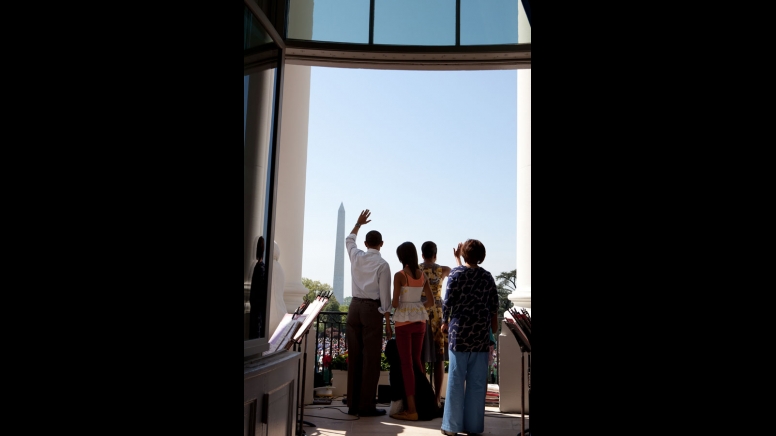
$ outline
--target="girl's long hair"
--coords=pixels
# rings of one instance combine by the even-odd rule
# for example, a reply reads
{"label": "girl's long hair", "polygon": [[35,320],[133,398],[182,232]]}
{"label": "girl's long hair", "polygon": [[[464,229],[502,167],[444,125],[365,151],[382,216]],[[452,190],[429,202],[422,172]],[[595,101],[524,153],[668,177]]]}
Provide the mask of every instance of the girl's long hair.
{"label": "girl's long hair", "polygon": [[417,251],[416,247],[413,243],[408,241],[409,242],[405,242],[398,246],[396,251],[399,259],[403,266],[409,266],[411,270],[413,279],[414,279],[417,274],[416,273],[419,269]]}

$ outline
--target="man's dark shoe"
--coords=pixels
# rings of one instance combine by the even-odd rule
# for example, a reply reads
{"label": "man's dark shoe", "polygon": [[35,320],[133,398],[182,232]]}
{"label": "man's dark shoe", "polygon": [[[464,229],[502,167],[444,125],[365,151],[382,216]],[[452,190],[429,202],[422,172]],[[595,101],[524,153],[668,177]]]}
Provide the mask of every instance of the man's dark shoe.
{"label": "man's dark shoe", "polygon": [[349,415],[358,416],[358,411],[355,409],[349,409],[347,413]]}
{"label": "man's dark shoe", "polygon": [[342,402],[344,405],[348,405],[347,400],[348,399],[343,399]]}
{"label": "man's dark shoe", "polygon": [[359,411],[359,416],[362,417],[366,417],[381,416],[386,415],[386,410],[384,409],[376,409],[370,411],[360,412]]}

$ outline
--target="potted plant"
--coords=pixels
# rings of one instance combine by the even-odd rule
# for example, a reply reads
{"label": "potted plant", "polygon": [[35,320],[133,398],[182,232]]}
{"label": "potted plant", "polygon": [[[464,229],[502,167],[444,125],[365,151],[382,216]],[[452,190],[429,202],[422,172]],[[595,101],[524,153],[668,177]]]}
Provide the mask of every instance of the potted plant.
{"label": "potted plant", "polygon": [[348,354],[344,353],[331,358],[331,356],[324,356],[324,358],[329,357],[330,361],[329,368],[333,370],[347,371],[347,360]]}
{"label": "potted plant", "polygon": [[324,355],[321,362],[323,368],[322,372],[323,380],[323,386],[331,386],[331,378],[330,366],[333,359],[331,355]]}
{"label": "potted plant", "polygon": [[[333,394],[335,397],[347,395],[347,371],[348,355],[346,353],[333,357],[329,366],[331,374],[331,383],[333,386]],[[381,371],[378,384],[383,385],[389,385],[390,383],[389,370],[390,372],[390,366],[384,352],[381,355]]]}
{"label": "potted plant", "polygon": [[330,382],[333,387],[333,394],[335,397],[344,396],[347,394],[347,353],[344,353],[331,358],[331,362],[329,365],[331,376]]}

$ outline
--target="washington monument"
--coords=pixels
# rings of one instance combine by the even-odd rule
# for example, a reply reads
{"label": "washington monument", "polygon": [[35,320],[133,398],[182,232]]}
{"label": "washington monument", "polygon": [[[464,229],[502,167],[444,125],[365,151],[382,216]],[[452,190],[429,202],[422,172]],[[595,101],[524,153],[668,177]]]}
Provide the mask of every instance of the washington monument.
{"label": "washington monument", "polygon": [[344,261],[345,249],[344,245],[345,231],[345,212],[344,205],[341,203],[338,213],[337,228],[337,233],[335,256],[333,286],[333,292],[336,299],[341,305],[344,300]]}

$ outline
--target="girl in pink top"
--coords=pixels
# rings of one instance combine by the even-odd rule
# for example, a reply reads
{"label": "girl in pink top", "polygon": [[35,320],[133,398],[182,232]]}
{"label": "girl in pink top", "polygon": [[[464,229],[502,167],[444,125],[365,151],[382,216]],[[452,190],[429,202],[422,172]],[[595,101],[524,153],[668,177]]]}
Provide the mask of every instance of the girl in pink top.
{"label": "girl in pink top", "polygon": [[[425,370],[421,362],[421,354],[428,316],[426,309],[434,304],[434,298],[428,282],[418,265],[417,249],[412,242],[406,242],[397,247],[397,255],[404,268],[394,275],[394,288],[392,305],[395,309],[393,318],[396,329],[396,343],[399,353],[407,403],[404,411],[391,415],[392,418],[414,421],[418,420],[418,416],[415,401],[415,380],[413,366],[417,367],[424,374]],[[421,302],[421,296],[424,292],[426,296],[426,302]]]}

